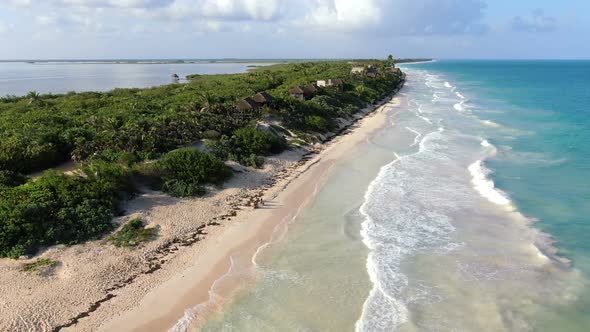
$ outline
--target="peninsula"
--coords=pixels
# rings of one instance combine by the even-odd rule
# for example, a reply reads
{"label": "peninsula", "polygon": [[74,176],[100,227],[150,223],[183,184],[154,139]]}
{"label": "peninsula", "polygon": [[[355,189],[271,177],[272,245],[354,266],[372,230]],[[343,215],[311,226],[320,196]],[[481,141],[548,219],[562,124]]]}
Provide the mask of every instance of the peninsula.
{"label": "peninsula", "polygon": [[0,320],[0,329],[18,330],[27,329],[59,330],[69,328],[94,330],[99,320],[87,319],[92,315],[103,318],[113,312],[100,307],[109,305],[120,310],[132,309],[152,288],[174,277],[176,271],[185,270],[194,256],[208,249],[200,243],[208,234],[219,232],[238,215],[262,207],[269,192],[277,192],[302,171],[330,139],[388,100],[403,84],[404,76],[391,58],[386,61],[370,60],[291,63],[257,68],[245,74],[188,76],[188,82],[147,89],[119,89],[103,93],[89,92],[60,95],[40,95],[34,92],[22,97],[8,96],[0,99],[0,253],[1,287],[5,314]]}

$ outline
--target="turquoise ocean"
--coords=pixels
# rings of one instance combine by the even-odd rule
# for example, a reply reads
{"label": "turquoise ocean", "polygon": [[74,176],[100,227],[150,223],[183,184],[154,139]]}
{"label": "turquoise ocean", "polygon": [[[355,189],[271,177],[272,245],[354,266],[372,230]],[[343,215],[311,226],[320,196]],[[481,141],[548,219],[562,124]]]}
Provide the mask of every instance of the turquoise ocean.
{"label": "turquoise ocean", "polygon": [[[253,260],[255,283],[246,287],[202,328],[206,331],[586,331],[590,328],[590,97],[590,61],[439,61],[402,65],[408,79],[396,102],[387,105],[388,122],[336,164],[327,179],[318,179],[317,194],[288,225],[286,236],[261,248]],[[174,329],[182,331],[200,314],[197,306]]]}
{"label": "turquoise ocean", "polygon": [[572,260],[573,265],[590,276],[590,61],[438,61],[406,67],[425,70],[445,78],[459,92],[467,98],[463,105],[463,110],[489,122],[491,129],[485,131],[487,140],[498,148],[498,154],[485,161],[486,167],[492,171],[490,175],[497,187],[507,194],[515,204],[526,216],[539,220],[533,225],[553,236],[561,255]]}

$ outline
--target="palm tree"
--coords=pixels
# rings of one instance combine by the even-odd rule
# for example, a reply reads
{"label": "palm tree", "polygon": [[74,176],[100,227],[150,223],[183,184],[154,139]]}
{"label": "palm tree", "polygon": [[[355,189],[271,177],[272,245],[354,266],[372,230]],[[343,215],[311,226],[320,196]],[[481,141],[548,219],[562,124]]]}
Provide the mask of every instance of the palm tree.
{"label": "palm tree", "polygon": [[29,104],[39,104],[41,100],[40,98],[40,94],[35,91],[31,91],[27,94],[27,98],[29,98]]}
{"label": "palm tree", "polygon": [[213,102],[213,98],[210,93],[201,93],[199,96],[199,101],[201,105],[200,113],[201,112],[206,112],[210,110],[211,110],[212,102]]}
{"label": "palm tree", "polygon": [[395,61],[393,55],[389,54],[387,60],[387,62],[388,66],[392,66],[395,65]]}
{"label": "palm tree", "polygon": [[364,95],[366,91],[366,87],[364,85],[360,85],[355,88],[355,93],[360,99]]}

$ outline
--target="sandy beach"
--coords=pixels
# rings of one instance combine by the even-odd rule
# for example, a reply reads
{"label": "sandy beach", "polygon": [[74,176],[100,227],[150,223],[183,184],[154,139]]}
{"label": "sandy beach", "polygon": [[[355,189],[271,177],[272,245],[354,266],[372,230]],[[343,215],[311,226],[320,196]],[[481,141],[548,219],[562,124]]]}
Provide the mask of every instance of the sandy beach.
{"label": "sandy beach", "polygon": [[[155,192],[145,193],[129,203],[126,214],[120,221],[140,216],[158,230],[158,238],[135,250],[115,248],[101,240],[71,247],[61,246],[49,248],[36,257],[48,258],[60,261],[57,266],[40,274],[21,272],[24,261],[0,260],[0,290],[3,294],[0,304],[3,313],[0,319],[0,330],[81,331],[161,331],[170,329],[185,315],[185,311],[199,305],[212,315],[224,305],[219,301],[211,301],[211,287],[215,286],[215,294],[231,300],[232,293],[239,291],[238,285],[248,285],[248,274],[243,272],[253,267],[252,258],[258,249],[266,243],[280,239],[286,225],[311,198],[334,164],[355,145],[366,140],[369,134],[385,123],[384,103],[396,104],[388,98],[379,105],[365,109],[357,115],[358,122],[347,121],[342,123],[346,130],[328,142],[304,149],[292,150],[268,159],[263,169],[255,170],[232,165],[240,173],[221,188],[213,188],[207,196],[198,199],[180,200]],[[255,207],[261,199],[263,203],[259,209]]]}
{"label": "sandy beach", "polygon": [[[196,256],[193,266],[180,273],[148,294],[136,308],[115,318],[101,327],[102,331],[162,331],[173,327],[183,316],[186,310],[199,305],[200,311],[213,315],[224,305],[224,299],[232,299],[231,295],[247,284],[251,275],[246,272],[254,267],[253,259],[258,249],[270,242],[280,240],[282,234],[286,231],[289,221],[293,219],[305,204],[312,199],[325,178],[328,176],[333,165],[357,144],[366,140],[369,134],[383,125],[386,118],[385,107],[381,106],[373,113],[360,121],[345,135],[336,138],[321,152],[306,162],[294,168],[286,178],[279,182],[262,196],[265,206],[247,213],[239,214],[231,224],[209,236],[202,244],[204,251]],[[197,326],[209,317],[204,316],[195,321],[185,321],[177,326],[186,328],[189,322],[193,326]],[[395,105],[398,100],[393,100],[387,105]],[[203,265],[211,268],[202,269]],[[211,293],[211,286],[216,288]]]}

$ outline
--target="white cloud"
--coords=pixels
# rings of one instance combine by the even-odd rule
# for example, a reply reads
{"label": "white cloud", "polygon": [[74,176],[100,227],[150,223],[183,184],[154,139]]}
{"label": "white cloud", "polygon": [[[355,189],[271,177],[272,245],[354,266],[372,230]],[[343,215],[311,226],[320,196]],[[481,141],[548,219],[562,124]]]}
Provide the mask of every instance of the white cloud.
{"label": "white cloud", "polygon": [[369,0],[361,2],[353,0],[319,0],[309,14],[305,16],[301,24],[331,30],[353,30],[362,29],[373,26],[378,26],[381,22],[385,13],[382,11],[384,6],[383,2],[378,0]]}
{"label": "white cloud", "polygon": [[267,21],[277,18],[279,6],[279,2],[276,0],[267,0],[263,1],[257,0],[204,0],[202,4],[202,9],[201,14],[206,17],[213,17],[227,19],[236,19],[241,20],[246,19]]}
{"label": "white cloud", "polygon": [[486,3],[481,0],[368,0],[361,2],[353,0],[317,0],[309,12],[301,19],[296,19],[296,24],[301,27],[307,27],[318,30],[347,31],[368,31],[379,32],[391,35],[420,35],[477,33],[485,31],[486,27],[480,23]]}
{"label": "white cloud", "polygon": [[29,6],[32,4],[32,0],[7,0],[8,4],[14,6]]}
{"label": "white cloud", "polygon": [[6,0],[22,6],[28,5],[27,14],[38,24],[32,28],[43,29],[51,26],[56,31],[75,33],[99,32],[120,34],[128,31],[138,33],[145,31],[196,31],[210,33],[231,31],[236,33],[249,34],[287,31],[295,29],[326,33],[339,33],[343,36],[352,32],[367,36],[418,36],[468,34],[484,31],[486,27],[480,23],[486,4],[481,0],[278,0],[45,0],[32,6],[32,0]]}
{"label": "white cloud", "polygon": [[58,20],[56,16],[54,15],[40,15],[36,17],[37,22],[42,25],[49,25],[56,24]]}
{"label": "white cloud", "polygon": [[512,19],[510,23],[510,27],[515,31],[538,32],[547,32],[554,31],[557,27],[557,22],[555,18],[551,17],[545,16],[544,11],[539,9],[533,11],[531,17],[525,17],[517,16]]}
{"label": "white cloud", "polygon": [[[153,8],[164,7],[168,6],[176,0],[53,0],[55,4],[61,5],[79,7],[99,7],[106,8],[110,7],[115,8]],[[31,1],[29,0],[16,0],[19,1]]]}

